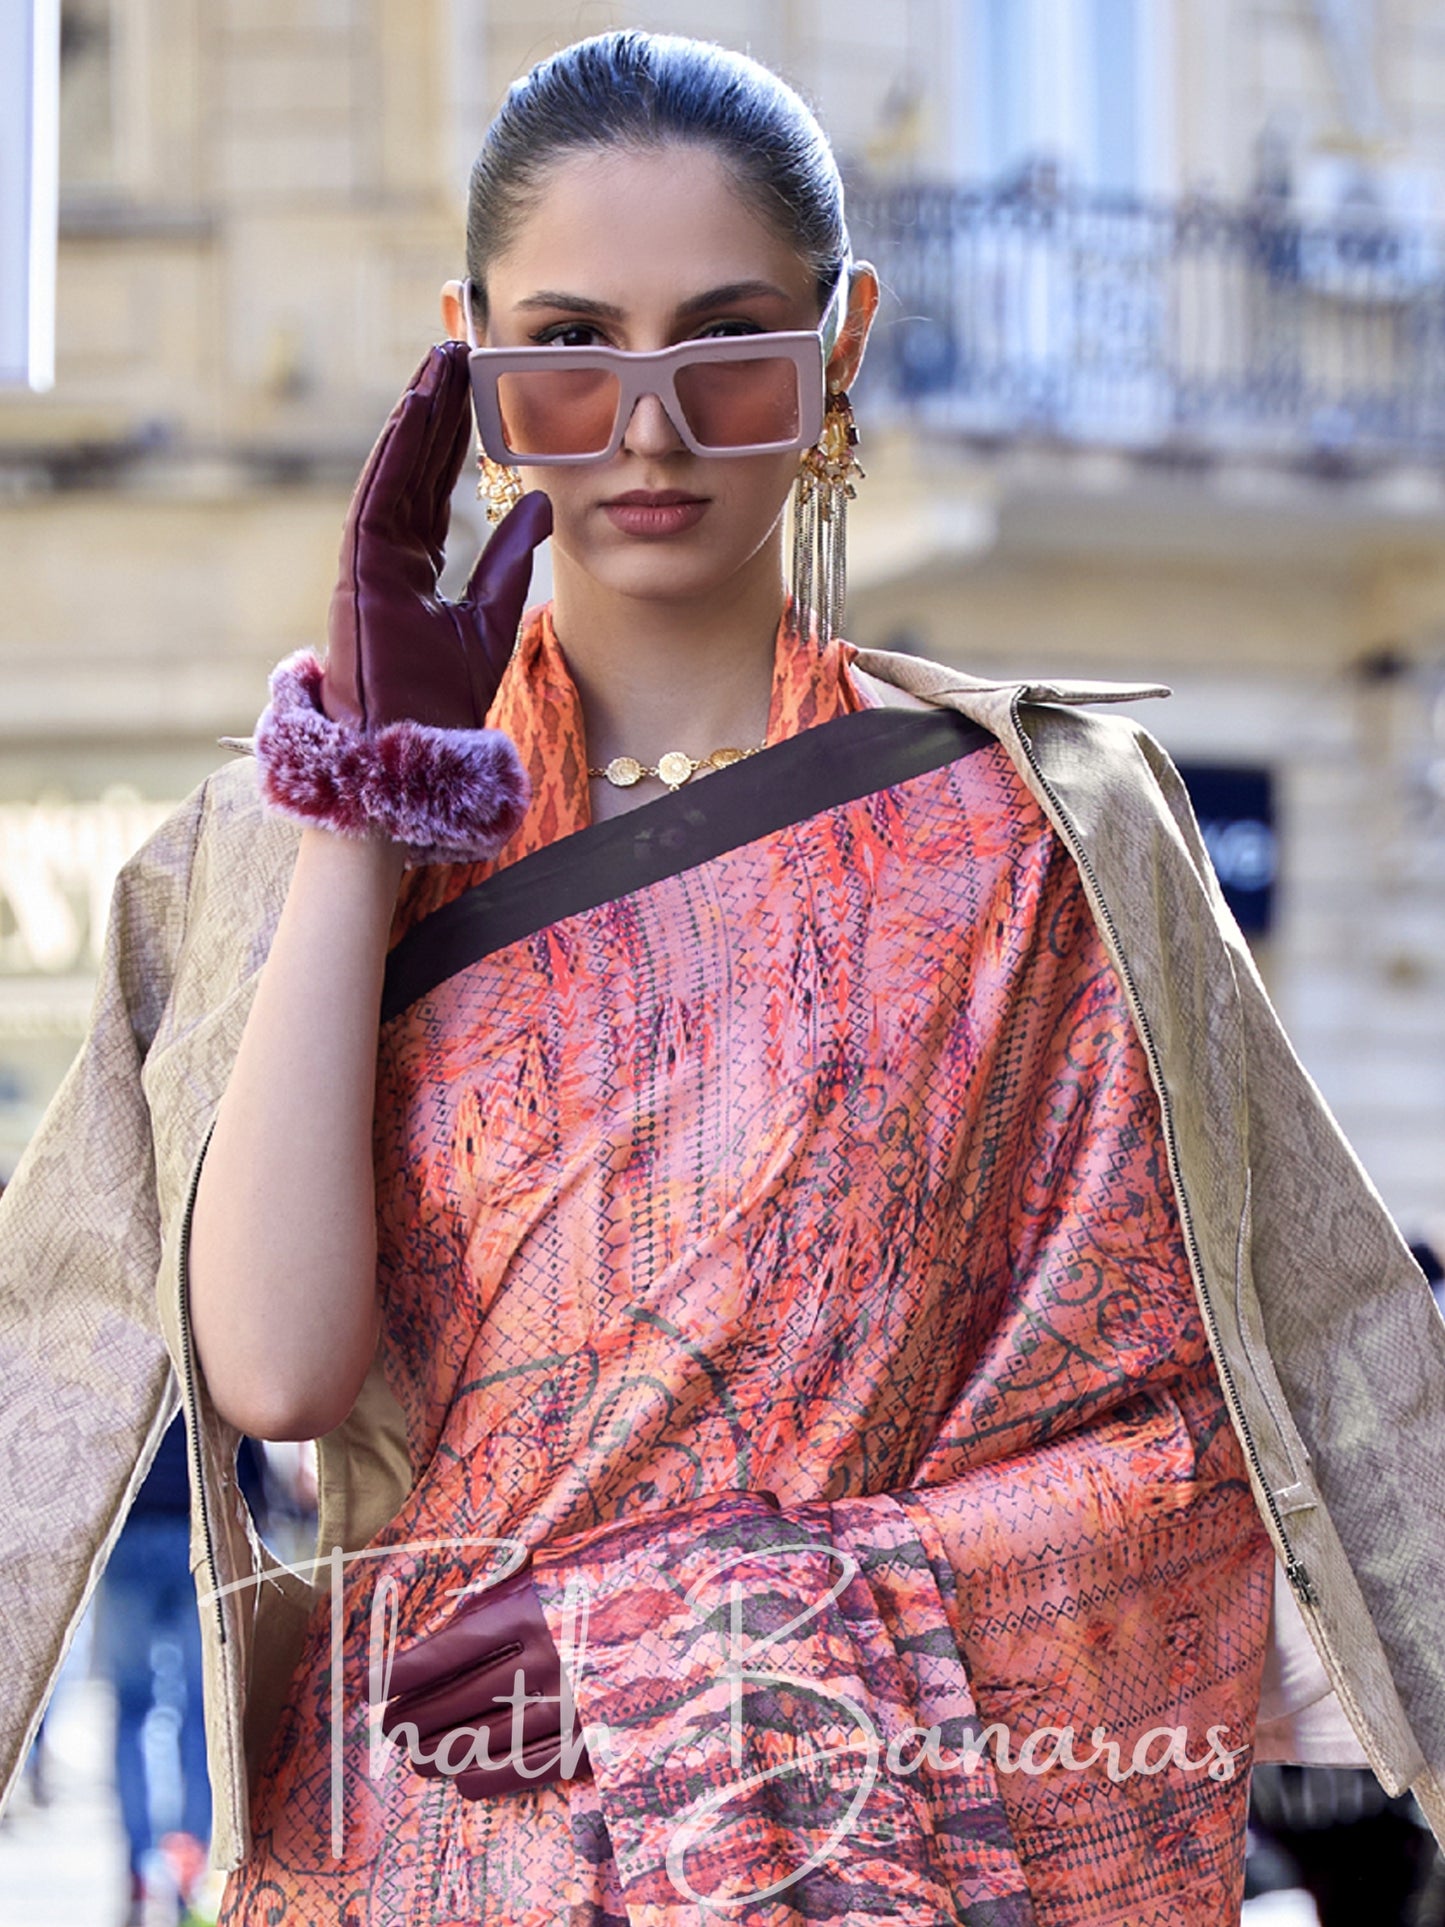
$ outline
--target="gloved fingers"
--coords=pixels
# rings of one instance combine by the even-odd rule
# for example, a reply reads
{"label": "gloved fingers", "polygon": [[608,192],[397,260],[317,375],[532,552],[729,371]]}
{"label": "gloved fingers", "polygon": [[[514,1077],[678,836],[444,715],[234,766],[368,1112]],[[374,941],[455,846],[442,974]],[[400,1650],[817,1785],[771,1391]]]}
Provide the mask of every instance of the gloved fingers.
{"label": "gloved fingers", "polygon": [[432,350],[441,363],[441,373],[431,400],[427,434],[419,450],[416,471],[405,494],[408,524],[415,540],[428,551],[434,574],[440,574],[451,513],[451,498],[467,454],[471,425],[470,391],[465,344],[445,341]]}
{"label": "gloved fingers", "polygon": [[558,1778],[592,1778],[594,1771],[579,1727],[564,1735],[556,1723],[544,1730],[524,1731],[522,1747],[514,1749],[508,1724],[480,1724],[456,1729],[421,1749],[424,1757],[411,1759],[412,1768],[421,1778],[450,1780],[464,1797],[475,1799],[509,1793]]}
{"label": "gloved fingers", "polygon": [[395,1655],[387,1683],[389,1701],[399,1698],[419,1699],[486,1668],[493,1660],[522,1655],[522,1642],[504,1628],[500,1631],[484,1620],[457,1619],[407,1651]]}
{"label": "gloved fingers", "polygon": [[395,539],[424,445],[432,430],[432,400],[446,370],[446,360],[434,346],[419,364],[408,385],[394,405],[369,454],[354,491],[345,526],[346,539],[353,545],[362,533],[382,539]]}
{"label": "gloved fingers", "polygon": [[[465,1766],[498,1769],[515,1760],[519,1751],[514,1742],[515,1708],[510,1700],[426,1734],[407,1723],[395,1730],[390,1742],[402,1752],[417,1773],[427,1778],[452,1777]],[[520,1754],[559,1739],[564,1725],[556,1699],[525,1704],[521,1717]],[[574,1716],[570,1724],[573,1734],[581,1731]]]}
{"label": "gloved fingers", "polygon": [[551,1642],[526,1562],[503,1579],[470,1595],[441,1628],[394,1657],[387,1680],[388,1698],[430,1690],[505,1655],[510,1650],[525,1652],[534,1645],[543,1652]]}
{"label": "gloved fingers", "polygon": [[457,406],[446,410],[440,421],[437,454],[428,470],[431,486],[428,527],[436,544],[439,569],[451,512],[451,498],[471,446],[472,419],[464,364],[455,367],[461,378]]}
{"label": "gloved fingers", "polygon": [[[422,1778],[448,1777],[467,1764],[500,1764],[506,1757],[510,1743],[511,1713],[509,1707],[488,1717],[473,1717],[424,1733],[409,1722],[390,1730],[386,1736]],[[532,1740],[546,1736],[532,1732]]]}
{"label": "gloved fingers", "polygon": [[389,1700],[381,1722],[384,1733],[405,1722],[413,1723],[424,1736],[481,1717],[492,1717],[500,1696],[512,1693],[515,1672],[523,1671],[525,1692],[532,1695],[545,1694],[555,1700],[560,1690],[560,1665],[548,1664],[530,1654],[523,1658],[515,1648],[502,1660],[435,1684],[430,1690],[403,1693]]}
{"label": "gloved fingers", "polygon": [[378,500],[375,533],[400,553],[426,557],[426,579],[417,578],[418,587],[433,589],[443,564],[452,492],[465,457],[470,413],[466,363],[455,351],[463,345],[446,341],[432,347],[426,380],[413,393],[411,405],[419,418],[409,471],[399,461],[387,478],[394,491],[389,504]]}
{"label": "gloved fingers", "polygon": [[393,410],[362,473],[348,513],[342,552],[359,576],[369,560],[379,563],[393,579],[403,578],[419,590],[434,589],[449,520],[450,496],[464,457],[467,398],[466,371],[449,350],[462,344],[442,343],[433,347]]}
{"label": "gloved fingers", "polygon": [[522,614],[531,579],[535,549],[552,533],[553,515],[550,499],[541,489],[527,491],[497,527],[472,569],[462,600],[487,627],[506,637],[509,649]]}

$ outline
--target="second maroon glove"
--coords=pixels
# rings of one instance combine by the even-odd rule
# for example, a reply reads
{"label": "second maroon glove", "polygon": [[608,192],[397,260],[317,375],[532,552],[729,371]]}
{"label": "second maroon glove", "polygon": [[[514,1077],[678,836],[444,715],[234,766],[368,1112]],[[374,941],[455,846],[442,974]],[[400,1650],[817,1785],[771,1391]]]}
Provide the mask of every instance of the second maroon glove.
{"label": "second maroon glove", "polygon": [[[591,1778],[591,1769],[565,1677],[530,1574],[530,1552],[520,1567],[501,1581],[466,1600],[445,1627],[394,1659],[389,1682],[392,1690],[381,1724],[386,1737],[405,1748],[415,1770],[425,1777],[451,1777],[462,1796],[477,1799],[520,1790],[559,1778]],[[546,1697],[524,1707],[518,1747],[514,1687],[520,1672],[524,1695]]]}

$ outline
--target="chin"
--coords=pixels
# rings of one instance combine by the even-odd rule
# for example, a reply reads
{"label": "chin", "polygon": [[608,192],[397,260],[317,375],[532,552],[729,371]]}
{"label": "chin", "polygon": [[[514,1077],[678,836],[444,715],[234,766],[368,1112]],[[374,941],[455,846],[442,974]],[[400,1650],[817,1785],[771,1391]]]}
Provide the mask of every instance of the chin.
{"label": "chin", "polygon": [[677,537],[650,540],[622,536],[597,541],[589,528],[586,539],[573,541],[565,527],[554,538],[554,548],[564,553],[572,566],[608,593],[643,601],[698,601],[716,593],[757,562],[760,550],[779,541],[782,504],[767,522],[755,514],[746,518],[742,527],[735,516],[729,529],[709,531],[704,527]]}
{"label": "chin", "polygon": [[642,601],[682,601],[700,599],[716,591],[743,567],[749,557],[730,553],[724,557],[709,547],[693,546],[690,553],[680,540],[668,543],[639,541],[609,546],[604,551],[589,547],[565,551],[573,565],[601,588],[613,594]]}
{"label": "chin", "polygon": [[715,591],[734,573],[734,569],[699,560],[691,565],[683,558],[637,557],[597,570],[593,578],[616,594],[638,600],[681,601],[699,599]]}

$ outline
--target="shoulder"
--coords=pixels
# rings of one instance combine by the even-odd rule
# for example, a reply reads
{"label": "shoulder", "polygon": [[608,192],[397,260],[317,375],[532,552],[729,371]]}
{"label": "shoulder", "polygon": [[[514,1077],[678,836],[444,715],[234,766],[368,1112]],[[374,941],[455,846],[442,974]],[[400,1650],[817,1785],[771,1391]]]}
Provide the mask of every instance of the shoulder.
{"label": "shoulder", "polygon": [[974,702],[1064,705],[1118,704],[1170,696],[1169,686],[1156,682],[1125,682],[1098,678],[1018,677],[982,677],[924,657],[850,645],[849,673],[888,703],[912,705],[911,699],[968,709]]}
{"label": "shoulder", "polygon": [[1093,837],[1113,842],[1147,830],[1183,840],[1193,861],[1202,847],[1184,779],[1165,746],[1140,720],[1126,714],[1106,713],[1049,702],[1024,704],[1019,719],[1030,752],[1079,825]]}
{"label": "shoulder", "polygon": [[239,965],[258,942],[263,957],[280,914],[299,842],[299,827],[267,807],[259,791],[255,759],[244,755],[224,764],[207,776],[150,834],[120,869],[112,915],[120,938],[145,936],[150,945],[162,940],[173,957],[223,946],[231,949]]}
{"label": "shoulder", "polygon": [[1148,806],[1171,814],[1184,786],[1165,749],[1143,724],[1116,706],[1170,695],[1166,684],[1092,679],[1032,678],[983,678],[929,659],[880,650],[858,648],[850,660],[850,674],[877,702],[914,708],[948,707],[976,719],[997,734],[1031,778],[1065,784],[1092,817],[1122,790],[1143,798]]}
{"label": "shoulder", "polygon": [[1221,901],[1183,780],[1165,748],[1143,723],[1119,706],[1170,694],[1165,684],[1053,678],[983,678],[931,660],[884,651],[859,649],[849,668],[891,703],[948,707],[975,719],[997,736],[1029,788],[1077,857],[1108,882],[1127,915],[1157,907],[1161,889],[1178,910],[1186,904],[1205,909],[1205,923],[1217,922]]}
{"label": "shoulder", "polygon": [[249,852],[252,868],[261,876],[279,864],[289,870],[300,838],[300,825],[268,806],[260,791],[258,766],[253,755],[241,755],[209,774],[195,794],[200,806],[197,830],[197,857],[215,858],[237,851]]}
{"label": "shoulder", "polygon": [[900,707],[924,710],[938,706],[909,690],[859,669],[856,664],[850,664],[849,674],[853,682],[871,702],[879,706]]}

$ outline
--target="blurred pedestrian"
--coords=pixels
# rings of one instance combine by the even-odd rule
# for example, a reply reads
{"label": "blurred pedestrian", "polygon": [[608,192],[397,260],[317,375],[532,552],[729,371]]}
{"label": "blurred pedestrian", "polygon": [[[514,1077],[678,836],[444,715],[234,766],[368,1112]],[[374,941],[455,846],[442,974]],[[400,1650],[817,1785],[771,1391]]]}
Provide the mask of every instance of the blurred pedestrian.
{"label": "blurred pedestrian", "polygon": [[[99,1660],[115,1694],[114,1774],[128,1848],[127,1927],[155,1927],[162,1918],[177,1919],[198,1898],[208,1866],[212,1806],[203,1716],[201,1640],[195,1590],[190,1571],[190,1490],[184,1422],[178,1413],[164,1436],[105,1568],[100,1593]],[[254,1512],[264,1511],[260,1458],[251,1440],[243,1440],[238,1460],[239,1479]]]}
{"label": "blurred pedestrian", "polygon": [[1373,1773],[1364,1769],[1268,1764],[1256,1767],[1251,1782],[1251,1829],[1280,1851],[1297,1884],[1314,1898],[1321,1927],[1417,1927],[1419,1901],[1435,1857],[1435,1842],[1412,1795],[1388,1796]]}

